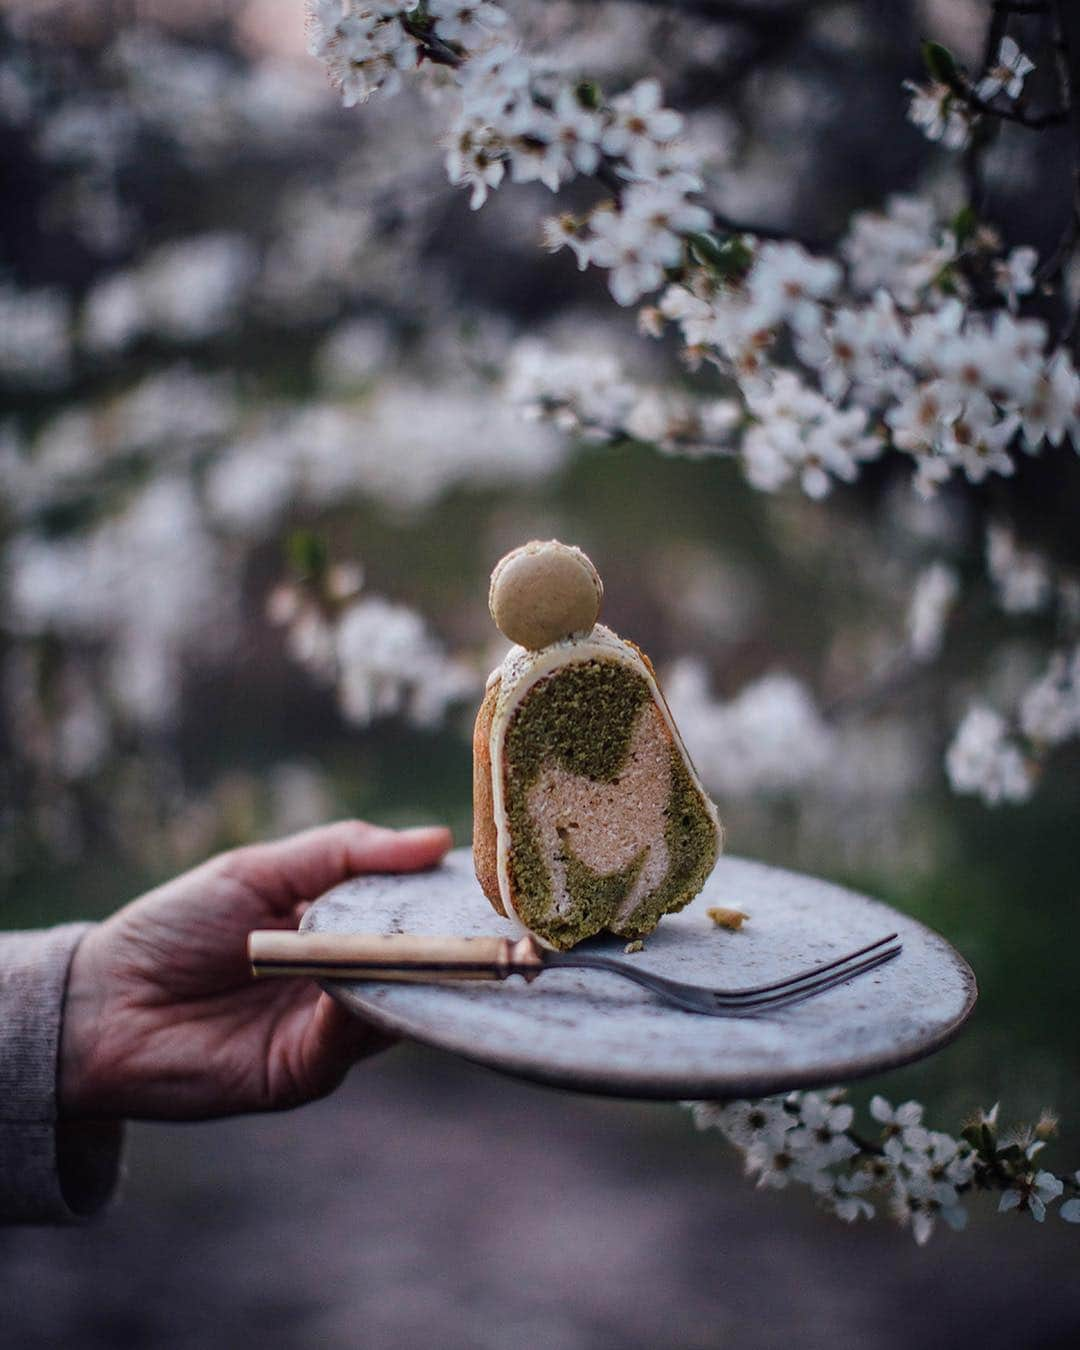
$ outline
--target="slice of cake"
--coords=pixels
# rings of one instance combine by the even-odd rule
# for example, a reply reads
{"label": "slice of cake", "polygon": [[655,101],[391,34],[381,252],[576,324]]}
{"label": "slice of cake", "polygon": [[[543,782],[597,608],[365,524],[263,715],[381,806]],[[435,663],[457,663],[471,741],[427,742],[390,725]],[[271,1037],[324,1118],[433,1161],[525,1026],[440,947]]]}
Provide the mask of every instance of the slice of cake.
{"label": "slice of cake", "polygon": [[602,590],[595,568],[581,551],[551,541],[526,545],[501,561],[492,576],[491,611],[502,632],[517,644],[490,678],[476,724],[474,743],[474,858],[479,882],[496,910],[518,920],[544,943],[561,950],[604,930],[635,940],[651,932],[663,914],[681,909],[697,894],[714,865],[723,840],[717,814],[691,764],[647,657],[635,646],[596,622]]}

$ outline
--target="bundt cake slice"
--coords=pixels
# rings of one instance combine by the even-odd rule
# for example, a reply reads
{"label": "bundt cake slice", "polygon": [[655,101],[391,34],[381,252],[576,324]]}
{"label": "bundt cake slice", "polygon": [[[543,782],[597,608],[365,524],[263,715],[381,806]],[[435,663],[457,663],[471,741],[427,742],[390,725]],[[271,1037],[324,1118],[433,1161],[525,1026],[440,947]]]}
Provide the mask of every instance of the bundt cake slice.
{"label": "bundt cake slice", "polygon": [[[715,863],[722,842],[718,817],[690,762],[648,660],[635,646],[593,622],[601,591],[596,577],[591,614],[577,605],[573,618],[587,617],[587,628],[559,633],[559,590],[583,597],[580,571],[595,572],[585,555],[553,542],[516,551],[496,569],[495,582],[513,560],[524,557],[542,581],[547,621],[536,632],[536,612],[518,569],[510,568],[530,625],[530,640],[550,639],[537,647],[516,646],[491,678],[477,720],[474,744],[474,854],[478,879],[498,912],[517,919],[547,945],[563,949],[604,930],[632,939],[651,933],[662,915],[682,908],[697,894]],[[491,604],[507,637],[520,636],[523,626],[495,584]]]}

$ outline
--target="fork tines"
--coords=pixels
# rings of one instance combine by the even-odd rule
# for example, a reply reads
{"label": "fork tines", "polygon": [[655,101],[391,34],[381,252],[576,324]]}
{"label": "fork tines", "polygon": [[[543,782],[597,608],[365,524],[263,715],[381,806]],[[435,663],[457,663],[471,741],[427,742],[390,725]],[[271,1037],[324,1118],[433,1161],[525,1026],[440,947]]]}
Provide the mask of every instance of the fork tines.
{"label": "fork tines", "polygon": [[902,951],[902,943],[895,932],[855,951],[779,981],[743,989],[714,991],[713,996],[717,1007],[731,1012],[749,1014],[790,1005],[847,981],[855,976],[872,970],[895,958]]}

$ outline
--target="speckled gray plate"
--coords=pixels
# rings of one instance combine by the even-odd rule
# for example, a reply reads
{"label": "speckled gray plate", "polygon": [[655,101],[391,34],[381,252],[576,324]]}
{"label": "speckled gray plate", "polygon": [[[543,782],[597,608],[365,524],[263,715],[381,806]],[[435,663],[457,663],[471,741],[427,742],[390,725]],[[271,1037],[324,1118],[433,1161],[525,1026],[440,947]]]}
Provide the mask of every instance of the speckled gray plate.
{"label": "speckled gray plate", "polygon": [[[503,983],[428,985],[335,981],[324,986],[350,1009],[383,1028],[449,1050],[493,1068],[549,1084],[594,1093],[663,1099],[751,1097],[858,1078],[923,1057],[952,1039],[971,1012],[978,992],[971,968],[943,937],[885,905],[823,881],[750,861],[725,856],[696,900],[681,914],[665,917],[640,954],[624,957],[621,939],[595,939],[589,947],[677,979],[715,986],[742,986],[782,978],[898,930],[905,947],[900,957],[883,967],[798,1005],[755,1019],[719,1019],[668,1008],[645,990],[601,971],[551,970],[528,986],[516,976]],[[312,905],[302,927],[317,932],[407,932],[456,935],[517,934],[518,928],[492,912],[474,877],[470,850],[458,849],[434,872],[357,878],[334,889]],[[738,934],[716,928],[704,911],[715,904],[740,908],[751,916]]]}

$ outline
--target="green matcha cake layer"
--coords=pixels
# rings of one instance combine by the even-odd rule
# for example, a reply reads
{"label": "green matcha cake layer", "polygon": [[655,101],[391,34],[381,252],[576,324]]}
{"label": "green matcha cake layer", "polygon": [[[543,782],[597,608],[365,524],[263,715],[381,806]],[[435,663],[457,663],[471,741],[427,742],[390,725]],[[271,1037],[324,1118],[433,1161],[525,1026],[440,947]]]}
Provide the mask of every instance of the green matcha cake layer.
{"label": "green matcha cake layer", "polygon": [[605,929],[633,939],[651,932],[662,915],[680,909],[697,894],[716,861],[719,845],[716,814],[700,789],[640,657],[599,655],[560,665],[525,689],[505,720],[500,754],[494,757],[502,766],[502,801],[509,846],[504,850],[506,879],[512,906],[522,924],[553,946],[564,949]]}

